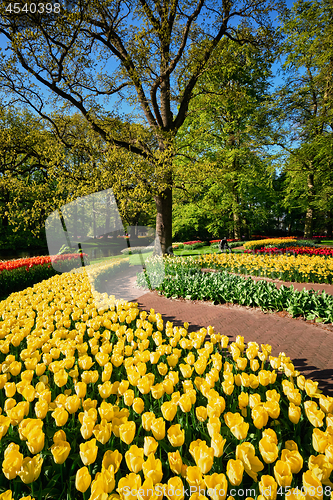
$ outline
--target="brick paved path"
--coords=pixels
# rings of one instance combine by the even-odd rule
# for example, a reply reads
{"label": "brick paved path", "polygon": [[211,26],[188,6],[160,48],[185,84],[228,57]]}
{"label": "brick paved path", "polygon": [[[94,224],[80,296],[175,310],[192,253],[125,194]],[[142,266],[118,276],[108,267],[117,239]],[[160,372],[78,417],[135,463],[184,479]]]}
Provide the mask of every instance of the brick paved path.
{"label": "brick paved path", "polygon": [[[318,381],[321,388],[326,394],[333,396],[333,325],[318,325],[299,319],[292,319],[286,312],[276,313],[264,312],[256,308],[251,308],[235,305],[215,305],[201,301],[188,301],[181,299],[168,299],[155,292],[146,293],[141,289],[135,287],[135,274],[133,269],[132,277],[128,276],[126,292],[126,300],[138,302],[139,307],[148,311],[152,307],[157,312],[161,313],[165,321],[170,320],[176,325],[180,325],[187,321],[190,325],[189,330],[193,331],[209,325],[214,326],[216,332],[228,335],[231,340],[235,340],[237,335],[243,335],[245,342],[254,341],[272,345],[272,354],[277,355],[282,351],[291,358],[296,368],[306,376]],[[302,288],[315,288],[319,290],[325,289],[327,293],[333,294],[333,285],[324,285],[300,284]],[[118,291],[113,284],[112,291],[108,289],[108,293],[121,294],[124,281],[124,276],[120,282]]]}

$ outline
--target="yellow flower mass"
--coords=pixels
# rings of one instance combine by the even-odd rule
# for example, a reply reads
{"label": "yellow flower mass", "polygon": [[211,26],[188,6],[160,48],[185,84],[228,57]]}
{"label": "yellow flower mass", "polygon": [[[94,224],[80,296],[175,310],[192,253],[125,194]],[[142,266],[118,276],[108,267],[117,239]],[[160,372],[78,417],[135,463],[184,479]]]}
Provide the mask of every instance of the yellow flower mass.
{"label": "yellow flower mass", "polygon": [[[237,488],[253,488],[251,498],[276,498],[280,487],[293,487],[293,496],[298,497],[295,488],[315,488],[314,498],[329,498],[333,481],[333,399],[321,393],[317,384],[301,376],[285,353],[271,356],[271,346],[244,341],[240,335],[233,343],[210,327],[190,332],[188,322],[182,328],[164,321],[159,313],[140,311],[136,304],[122,301],[95,292],[84,271],[59,275],[11,296],[0,304],[0,437],[2,476],[0,498],[19,500],[23,498],[82,499],[122,500],[183,498],[183,491],[190,487],[195,499],[206,495],[215,498],[237,497]],[[231,256],[220,256],[221,262]]]}
{"label": "yellow flower mass", "polygon": [[[232,273],[253,276],[265,277],[275,279],[280,279],[285,281],[323,283],[333,283],[333,258],[316,255],[261,254],[243,253],[210,253],[186,258],[186,265],[190,267],[209,268],[226,271]],[[179,265],[184,262],[183,257],[177,256],[173,257],[166,257],[165,261],[170,267]]]}

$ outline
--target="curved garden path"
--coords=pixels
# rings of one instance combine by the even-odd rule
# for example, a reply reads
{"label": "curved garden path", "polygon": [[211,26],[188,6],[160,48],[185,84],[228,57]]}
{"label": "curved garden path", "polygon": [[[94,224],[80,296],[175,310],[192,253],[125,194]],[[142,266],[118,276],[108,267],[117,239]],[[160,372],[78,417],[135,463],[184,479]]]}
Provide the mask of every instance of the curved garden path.
{"label": "curved garden path", "polygon": [[[109,294],[113,293],[119,299],[118,293],[122,294],[124,299],[137,302],[140,308],[148,311],[152,308],[162,314],[164,321],[168,320],[177,325],[182,325],[186,320],[189,324],[189,331],[194,331],[209,325],[214,326],[215,332],[227,335],[232,342],[239,335],[243,335],[245,342],[254,341],[260,343],[269,343],[272,347],[272,355],[277,355],[282,352],[289,356],[297,369],[307,377],[319,381],[319,385],[325,394],[333,396],[333,325],[322,325],[300,319],[291,318],[286,312],[274,313],[264,312],[259,309],[229,304],[217,305],[207,302],[165,298],[154,291],[148,293],[134,285],[137,269],[133,269],[131,273],[119,278],[119,283],[113,281],[112,286],[105,288]],[[313,288],[333,295],[333,285],[293,284],[297,288]],[[283,282],[277,282],[278,287]],[[290,286],[291,282],[284,285]]]}

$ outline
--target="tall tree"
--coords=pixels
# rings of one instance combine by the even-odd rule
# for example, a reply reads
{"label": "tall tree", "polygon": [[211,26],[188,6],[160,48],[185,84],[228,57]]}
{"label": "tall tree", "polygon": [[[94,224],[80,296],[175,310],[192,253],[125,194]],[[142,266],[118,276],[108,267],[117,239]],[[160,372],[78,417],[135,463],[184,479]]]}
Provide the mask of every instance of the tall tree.
{"label": "tall tree", "polygon": [[[233,231],[235,238],[239,238],[244,232],[248,232],[248,225],[255,219],[253,212],[261,210],[264,204],[259,205],[259,199],[263,202],[268,193],[270,181],[269,163],[265,158],[265,146],[269,129],[268,118],[266,110],[269,99],[268,91],[271,75],[270,69],[273,59],[269,50],[264,51],[249,45],[240,46],[232,40],[224,39],[219,44],[212,56],[211,69],[203,74],[198,83],[193,100],[189,108],[189,113],[178,139],[179,148],[183,155],[179,157],[179,176],[188,188],[198,197],[198,190],[202,191],[201,204],[207,214],[211,231],[216,235],[221,232],[223,226]],[[190,165],[200,164],[200,168],[192,169],[193,174],[188,176]],[[195,170],[201,175],[200,182],[193,182],[198,180]],[[243,37],[248,32],[244,28]],[[227,214],[231,214],[231,221]]]}
{"label": "tall tree", "polygon": [[[47,112],[42,92],[49,91],[59,100],[80,111],[93,128],[109,144],[137,154],[152,166],[155,178],[156,228],[164,254],[172,245],[172,203],[174,139],[185,121],[196,84],[207,66],[213,51],[224,36],[241,43],[263,46],[271,39],[272,29],[269,15],[279,4],[266,0],[198,0],[194,2],[187,0],[74,0],[68,4],[70,9],[61,7],[60,12],[47,14],[24,12],[17,14],[9,13],[12,2],[5,0],[1,7],[0,32],[7,37],[10,55],[3,58],[0,75],[5,89],[15,93],[18,98],[52,121]],[[111,126],[116,117],[106,113],[99,98],[125,97],[141,110],[141,117],[150,129],[149,141],[131,132],[125,127],[114,133]],[[247,25],[250,29],[247,37],[243,37],[236,23]],[[28,6],[33,2],[26,0]]]}
{"label": "tall tree", "polygon": [[281,54],[285,59],[284,66],[286,81],[277,94],[276,106],[280,107],[281,117],[289,126],[291,147],[281,143],[290,156],[286,164],[288,178],[292,181],[289,186],[298,184],[299,188],[294,190],[294,194],[289,190],[287,202],[297,203],[298,192],[302,191],[301,202],[305,212],[304,237],[311,237],[313,232],[313,225],[320,195],[321,188],[319,180],[324,178],[331,171],[333,159],[331,146],[333,130],[333,84],[332,80],[333,62],[333,29],[332,25],[333,13],[332,3],[328,0],[316,1],[298,0],[289,11],[286,11],[282,17],[282,26],[281,31],[285,38],[284,42],[281,46]]}

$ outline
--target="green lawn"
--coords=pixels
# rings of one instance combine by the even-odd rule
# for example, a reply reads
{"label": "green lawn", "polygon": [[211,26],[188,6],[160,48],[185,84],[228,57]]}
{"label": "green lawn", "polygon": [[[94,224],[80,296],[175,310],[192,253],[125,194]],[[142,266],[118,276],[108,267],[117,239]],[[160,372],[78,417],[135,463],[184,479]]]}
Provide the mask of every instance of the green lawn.
{"label": "green lawn", "polygon": [[[192,250],[180,249],[174,250],[174,255],[179,256],[191,256],[202,255],[212,253],[220,253],[220,250],[217,248],[211,248],[209,245],[204,247],[199,248]],[[115,260],[121,258],[126,258],[128,255],[119,255],[103,258],[91,260],[91,265],[99,262],[110,261]],[[142,262],[139,254],[130,255],[130,265],[140,265]],[[153,252],[148,252],[143,254],[142,255],[144,260],[151,256]],[[232,253],[241,253],[244,251],[237,248],[232,248]]]}
{"label": "green lawn", "polygon": [[[143,256],[143,261],[144,260],[151,256],[153,252],[151,251],[152,252],[147,252],[142,254],[142,257],[138,254],[134,254],[129,256],[131,265],[141,265],[142,263],[142,258]],[[121,258],[128,258],[128,255],[120,254],[114,256],[106,257],[98,259],[91,260],[91,264],[95,264],[99,262],[110,262],[113,260],[118,260]]]}
{"label": "green lawn", "polygon": [[[217,248],[212,248],[208,246],[203,247],[192,250],[180,249],[174,250],[174,254],[178,256],[191,256],[207,254],[214,253],[220,253],[220,250]],[[237,248],[232,248],[232,253],[241,253],[244,251]]]}

